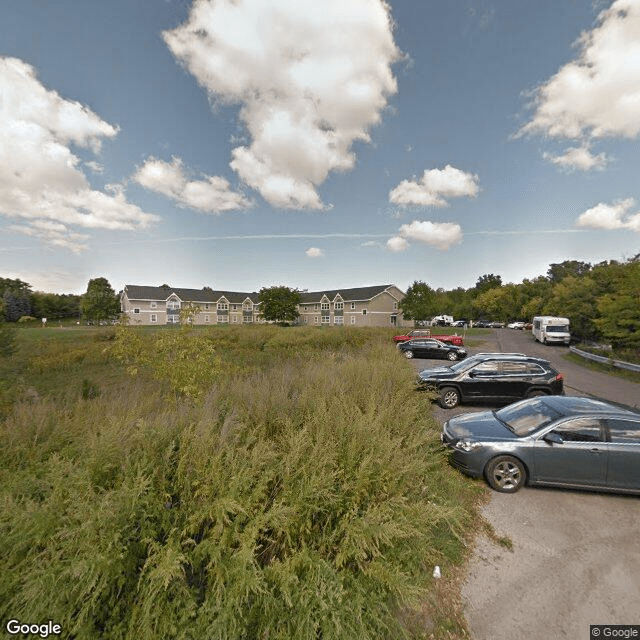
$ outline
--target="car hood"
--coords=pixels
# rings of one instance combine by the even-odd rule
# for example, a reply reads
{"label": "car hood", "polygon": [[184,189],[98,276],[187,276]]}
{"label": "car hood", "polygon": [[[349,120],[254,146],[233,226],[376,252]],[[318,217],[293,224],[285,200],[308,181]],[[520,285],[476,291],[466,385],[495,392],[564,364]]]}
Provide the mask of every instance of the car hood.
{"label": "car hood", "polygon": [[463,438],[500,440],[515,439],[519,438],[501,422],[497,419],[491,411],[485,411],[459,415],[450,419],[445,425],[445,429],[451,438],[455,440]]}

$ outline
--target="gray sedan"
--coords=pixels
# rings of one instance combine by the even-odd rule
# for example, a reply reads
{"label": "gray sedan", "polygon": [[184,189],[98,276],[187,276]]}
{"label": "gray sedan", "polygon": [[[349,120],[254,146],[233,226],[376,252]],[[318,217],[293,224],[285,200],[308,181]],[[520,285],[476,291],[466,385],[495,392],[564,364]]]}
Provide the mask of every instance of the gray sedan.
{"label": "gray sedan", "polygon": [[450,419],[443,425],[442,442],[452,450],[451,463],[469,476],[484,477],[494,490],[513,493],[526,483],[531,484],[633,493],[640,493],[640,414],[592,398],[549,396],[520,401],[498,410],[463,414]]}

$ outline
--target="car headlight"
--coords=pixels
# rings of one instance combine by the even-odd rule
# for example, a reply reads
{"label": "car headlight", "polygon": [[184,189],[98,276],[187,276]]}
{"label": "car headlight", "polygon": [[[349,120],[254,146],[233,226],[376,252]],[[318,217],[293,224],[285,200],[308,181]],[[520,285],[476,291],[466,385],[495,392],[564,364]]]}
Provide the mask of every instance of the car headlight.
{"label": "car headlight", "polygon": [[454,448],[462,451],[469,452],[481,448],[483,445],[483,443],[464,439],[455,442]]}

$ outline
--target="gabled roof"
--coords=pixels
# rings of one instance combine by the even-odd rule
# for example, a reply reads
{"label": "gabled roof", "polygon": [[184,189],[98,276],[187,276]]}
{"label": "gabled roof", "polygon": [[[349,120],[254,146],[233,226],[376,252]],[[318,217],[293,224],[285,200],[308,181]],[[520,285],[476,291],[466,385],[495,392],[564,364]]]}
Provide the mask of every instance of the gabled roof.
{"label": "gabled roof", "polygon": [[318,302],[326,295],[329,300],[333,300],[338,295],[345,301],[353,302],[354,301],[368,301],[395,285],[388,284],[386,285],[379,285],[364,287],[342,289],[328,290],[313,292],[304,292],[300,294],[302,304]]}
{"label": "gabled roof", "polygon": [[242,303],[249,297],[255,305],[259,303],[257,292],[241,292],[217,291],[210,289],[193,289],[173,287],[161,287],[130,285],[125,285],[124,292],[130,300],[165,300],[173,294],[177,295],[182,302],[207,303],[216,303],[219,299],[223,297],[231,303]]}

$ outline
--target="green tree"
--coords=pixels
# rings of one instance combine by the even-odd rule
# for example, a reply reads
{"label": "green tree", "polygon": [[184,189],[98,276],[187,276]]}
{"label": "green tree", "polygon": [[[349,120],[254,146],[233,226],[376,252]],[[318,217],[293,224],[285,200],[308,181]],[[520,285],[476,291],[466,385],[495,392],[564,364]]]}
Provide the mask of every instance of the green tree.
{"label": "green tree", "polygon": [[600,296],[596,301],[599,317],[595,319],[595,324],[605,337],[617,346],[630,346],[637,347],[640,343],[640,262],[635,260],[626,264],[619,280],[616,291]]}
{"label": "green tree", "polygon": [[420,281],[416,281],[408,288],[405,296],[400,302],[398,306],[402,311],[405,319],[414,320],[414,322],[421,322],[429,320],[435,315],[438,308],[438,297],[435,291],[425,283]]}
{"label": "green tree", "polygon": [[120,311],[120,301],[106,278],[101,277],[89,280],[87,291],[82,297],[81,304],[81,308],[83,316],[86,320],[95,322],[112,319],[118,315]]}
{"label": "green tree", "polygon": [[298,317],[298,306],[301,300],[300,293],[297,289],[291,289],[285,286],[274,286],[268,288],[264,287],[259,291],[260,313],[261,317],[270,322],[287,323],[291,323],[296,321]]}
{"label": "green tree", "polygon": [[597,314],[596,302],[597,286],[593,279],[587,276],[579,277],[569,275],[553,287],[550,297],[544,307],[544,313],[569,318],[571,327],[571,332],[576,336],[583,339],[596,337],[597,331],[594,321]]}
{"label": "green tree", "polygon": [[568,276],[578,277],[577,278],[587,275],[591,269],[591,264],[589,263],[575,260],[567,260],[560,263],[551,263],[547,272],[547,276],[550,281],[555,284],[561,281]]}
{"label": "green tree", "polygon": [[475,287],[476,295],[481,294],[493,288],[497,288],[502,286],[502,280],[501,276],[492,274],[486,274],[479,277],[476,283]]}

